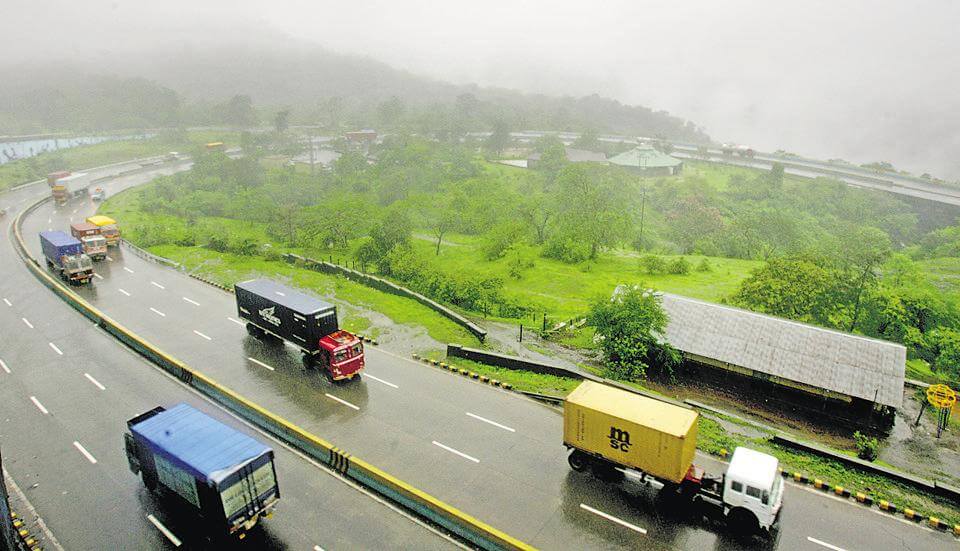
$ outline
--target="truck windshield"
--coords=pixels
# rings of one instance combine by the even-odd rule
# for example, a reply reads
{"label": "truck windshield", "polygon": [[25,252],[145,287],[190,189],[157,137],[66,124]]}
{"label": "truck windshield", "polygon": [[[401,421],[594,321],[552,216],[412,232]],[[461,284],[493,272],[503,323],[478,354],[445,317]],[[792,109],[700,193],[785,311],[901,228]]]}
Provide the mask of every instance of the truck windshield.
{"label": "truck windshield", "polygon": [[344,361],[348,359],[348,349],[341,349],[334,352],[334,362],[338,363]]}

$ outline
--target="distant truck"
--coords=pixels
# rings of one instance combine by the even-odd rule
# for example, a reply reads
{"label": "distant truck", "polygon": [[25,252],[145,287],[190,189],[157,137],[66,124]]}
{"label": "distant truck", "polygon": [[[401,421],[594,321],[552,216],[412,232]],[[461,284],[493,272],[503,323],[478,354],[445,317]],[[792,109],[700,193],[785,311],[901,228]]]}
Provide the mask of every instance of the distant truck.
{"label": "distant truck", "polygon": [[109,217],[102,215],[96,215],[87,218],[85,221],[96,226],[100,229],[101,235],[105,238],[108,246],[118,246],[121,238],[120,231],[116,221]]}
{"label": "distant truck", "polygon": [[59,179],[72,175],[70,171],[57,171],[47,174],[47,180],[48,186],[53,187]]}
{"label": "distant truck", "polygon": [[99,227],[88,222],[81,222],[70,225],[71,235],[81,241],[85,253],[95,261],[102,260],[106,257],[108,249],[106,240],[102,235]]}
{"label": "distant truck", "polygon": [[84,253],[83,246],[79,240],[61,231],[46,231],[39,234],[42,252],[49,267],[58,273],[60,277],[71,283],[81,284],[90,282],[93,276],[93,263],[89,256]]}
{"label": "distant truck", "polygon": [[737,448],[725,473],[720,477],[711,477],[693,463],[696,447],[698,412],[685,407],[590,381],[584,381],[566,399],[564,405],[564,445],[571,450],[568,461],[572,469],[579,472],[589,468],[601,479],[612,480],[621,475],[618,468],[639,473],[643,482],[657,481],[662,487],[661,493],[675,499],[667,500],[683,510],[698,510],[711,519],[724,521],[740,536],[764,535],[773,538],[778,530],[783,493],[783,486],[776,457],[746,448]]}
{"label": "distant truck", "polygon": [[187,404],[182,403],[168,409],[157,407],[127,421],[128,432],[124,434],[125,449],[130,469],[135,474],[141,474],[146,487],[152,491],[161,490],[179,497],[178,502],[196,511],[217,533],[234,535],[243,538],[257,523],[261,517],[269,517],[280,496],[275,470],[273,450],[250,437],[215,420]]}
{"label": "distant truck", "polygon": [[288,342],[298,347],[303,353],[304,364],[308,369],[320,364],[334,381],[359,377],[364,367],[364,353],[362,341],[356,336],[339,328],[335,306],[268,279],[258,279],[235,283],[235,293],[239,316],[247,322],[247,330],[253,336],[260,339],[273,338]]}
{"label": "distant truck", "polygon": [[58,206],[62,206],[72,199],[87,196],[89,183],[88,173],[77,173],[62,177],[56,180],[51,189],[51,193],[54,200]]}

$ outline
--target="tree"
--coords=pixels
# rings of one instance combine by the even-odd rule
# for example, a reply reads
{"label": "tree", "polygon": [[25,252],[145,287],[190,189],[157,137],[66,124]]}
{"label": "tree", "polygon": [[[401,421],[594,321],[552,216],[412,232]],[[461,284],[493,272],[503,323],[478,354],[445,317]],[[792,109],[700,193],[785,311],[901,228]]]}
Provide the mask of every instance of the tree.
{"label": "tree", "polygon": [[370,232],[369,239],[358,248],[355,254],[356,258],[365,265],[371,261],[376,264],[381,274],[390,275],[390,269],[389,254],[396,249],[403,248],[408,248],[412,233],[412,224],[405,210],[396,206],[388,208],[382,218],[374,224]]}
{"label": "tree", "polygon": [[878,229],[870,227],[861,227],[845,234],[838,257],[844,262],[854,279],[852,283],[852,296],[853,310],[848,331],[853,332],[859,320],[862,298],[865,290],[874,287],[877,281],[877,268],[888,259],[891,253],[891,246],[889,238],[886,233]]}
{"label": "tree", "polygon": [[573,147],[586,150],[597,150],[600,146],[600,144],[596,130],[592,128],[586,128],[573,143]]}
{"label": "tree", "polygon": [[586,322],[596,328],[596,334],[602,337],[601,346],[607,371],[615,379],[638,380],[644,378],[650,368],[663,373],[672,374],[673,368],[679,364],[681,355],[664,340],[668,318],[662,307],[660,297],[653,292],[634,287],[619,287],[613,298],[597,300],[592,306]]}
{"label": "tree", "polygon": [[494,123],[491,135],[487,137],[484,143],[484,148],[493,155],[498,156],[509,146],[512,140],[510,133],[509,127],[504,119],[498,118]]}
{"label": "tree", "polygon": [[834,270],[823,265],[823,260],[810,256],[797,256],[771,259],[766,265],[754,271],[750,277],[743,281],[732,299],[735,304],[756,311],[799,321],[833,327],[831,320],[844,304],[844,294],[839,284],[840,275]]}
{"label": "tree", "polygon": [[225,106],[224,113],[224,121],[235,127],[242,128],[246,128],[256,125],[257,121],[256,113],[253,107],[252,99],[246,95],[234,95]]}
{"label": "tree", "polygon": [[551,188],[561,170],[569,164],[566,152],[566,147],[561,140],[551,135],[547,135],[540,139],[534,148],[540,153],[540,159],[535,168],[544,174],[545,181],[547,189]]}
{"label": "tree", "polygon": [[290,109],[282,109],[275,114],[274,121],[274,126],[277,133],[280,134],[284,133],[289,127]]}
{"label": "tree", "polygon": [[559,206],[558,216],[561,239],[581,243],[589,247],[589,258],[595,259],[601,248],[614,245],[629,225],[629,207],[631,202],[626,192],[626,188],[616,172],[606,167],[587,167],[581,164],[571,164],[564,168],[557,177],[557,198]]}
{"label": "tree", "polygon": [[405,105],[402,99],[397,96],[393,96],[388,100],[380,103],[377,107],[377,114],[379,122],[386,127],[393,127],[399,122],[405,111]]}

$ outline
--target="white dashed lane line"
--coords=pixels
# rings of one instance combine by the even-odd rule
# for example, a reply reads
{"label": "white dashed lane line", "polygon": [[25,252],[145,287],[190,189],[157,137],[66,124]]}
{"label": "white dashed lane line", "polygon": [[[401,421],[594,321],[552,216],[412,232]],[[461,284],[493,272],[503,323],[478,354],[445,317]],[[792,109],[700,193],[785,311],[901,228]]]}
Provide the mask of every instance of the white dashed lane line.
{"label": "white dashed lane line", "polygon": [[361,408],[347,401],[325,392],[325,396],[333,400],[353,409],[359,411]]}
{"label": "white dashed lane line", "polygon": [[585,504],[581,503],[580,508],[625,527],[641,534],[646,534],[648,530],[637,526],[618,518],[593,508]]}
{"label": "white dashed lane line", "polygon": [[48,344],[52,350],[53,349],[58,355],[63,355],[63,353],[54,343],[50,342]]}
{"label": "white dashed lane line", "polygon": [[129,273],[134,274],[132,273],[136,273],[133,270],[125,266],[122,268]]}
{"label": "white dashed lane line", "polygon": [[35,328],[34,327],[30,321],[27,318],[23,317],[22,316],[22,321],[31,329]]}
{"label": "white dashed lane line", "polygon": [[197,302],[186,297],[182,297],[184,301],[185,301],[196,306],[200,306],[201,305]]}
{"label": "white dashed lane line", "polygon": [[272,371],[275,371],[275,368],[254,358],[250,357],[246,358],[251,362]]}
{"label": "white dashed lane line", "polygon": [[1,359],[0,360],[0,368],[6,373],[11,375],[11,371],[5,362]]}
{"label": "white dashed lane line", "polygon": [[166,314],[152,307],[149,308],[149,309],[158,315],[162,317],[166,317]]}
{"label": "white dashed lane line", "polygon": [[156,282],[151,280],[151,282],[150,283],[156,287],[162,290],[166,289],[165,288],[164,286]]}
{"label": "white dashed lane line", "polygon": [[157,519],[151,513],[147,518],[175,547],[180,547],[182,543],[172,532]]}
{"label": "white dashed lane line", "polygon": [[39,401],[36,397],[30,395],[30,399],[36,407],[40,410],[42,414],[46,415],[50,413],[49,412]]}
{"label": "white dashed lane line", "polygon": [[824,547],[833,551],[845,551],[844,549],[822,541],[811,537],[807,537],[808,541],[817,545]]}
{"label": "white dashed lane line", "polygon": [[194,333],[202,338],[203,338],[209,341],[212,341],[212,338],[196,330],[193,330]]}
{"label": "white dashed lane line", "polygon": [[78,441],[74,441],[73,444],[76,449],[82,454],[83,454],[90,463],[94,464],[98,463],[97,462],[96,458],[81,445]]}
{"label": "white dashed lane line", "polygon": [[105,389],[104,385],[103,385],[93,377],[87,373],[84,373],[84,376],[93,384],[98,388],[101,390],[105,390]]}
{"label": "white dashed lane line", "polygon": [[366,372],[365,371],[364,377],[368,378],[386,385],[396,389],[399,388],[397,385],[387,381],[379,378]]}
{"label": "white dashed lane line", "polygon": [[96,277],[98,279],[102,280],[104,279],[100,274],[94,273],[94,277]]}
{"label": "white dashed lane line", "polygon": [[107,261],[112,262],[115,260],[111,259],[113,258],[108,256],[106,258]]}
{"label": "white dashed lane line", "polygon": [[6,298],[2,298],[3,302],[9,307],[13,306],[12,305],[12,303]]}
{"label": "white dashed lane line", "polygon": [[480,460],[462,452],[436,441],[432,441],[433,444],[447,451],[455,454],[462,457],[475,463],[480,463]]}
{"label": "white dashed lane line", "polygon": [[516,429],[501,424],[485,418],[469,412],[466,412],[466,415],[478,420],[511,432],[516,432]]}
{"label": "white dashed lane line", "polygon": [[244,324],[244,323],[238,320],[228,316],[228,317],[225,318],[236,324],[243,326]]}
{"label": "white dashed lane line", "polygon": [[121,288],[118,288],[118,291],[123,294],[129,297],[131,294],[125,290]]}

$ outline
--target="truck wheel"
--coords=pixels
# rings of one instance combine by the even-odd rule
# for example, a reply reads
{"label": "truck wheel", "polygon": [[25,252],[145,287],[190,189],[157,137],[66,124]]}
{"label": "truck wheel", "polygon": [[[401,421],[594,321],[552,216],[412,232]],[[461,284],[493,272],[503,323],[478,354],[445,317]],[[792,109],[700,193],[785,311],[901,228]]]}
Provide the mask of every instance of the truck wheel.
{"label": "truck wheel", "polygon": [[144,469],[141,473],[143,481],[147,489],[152,492],[156,492],[157,486],[157,480],[154,476],[150,474]]}
{"label": "truck wheel", "polygon": [[759,524],[755,515],[746,509],[738,508],[731,511],[728,515],[728,519],[729,525],[736,535],[745,539],[748,539],[759,533]]}
{"label": "truck wheel", "polygon": [[255,338],[260,338],[260,330],[254,325],[250,323],[246,323],[246,328],[249,335]]}
{"label": "truck wheel", "polygon": [[592,463],[592,459],[585,453],[579,450],[574,450],[568,457],[568,463],[573,470],[577,472],[583,472]]}
{"label": "truck wheel", "polygon": [[314,369],[315,365],[315,359],[312,355],[304,353],[302,356],[302,362],[305,368],[309,370]]}

